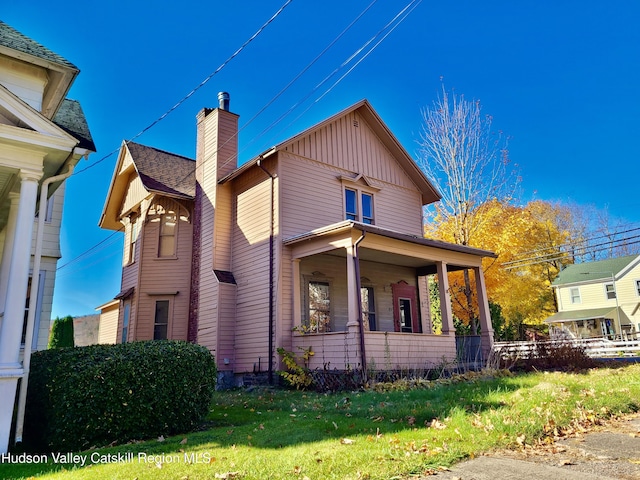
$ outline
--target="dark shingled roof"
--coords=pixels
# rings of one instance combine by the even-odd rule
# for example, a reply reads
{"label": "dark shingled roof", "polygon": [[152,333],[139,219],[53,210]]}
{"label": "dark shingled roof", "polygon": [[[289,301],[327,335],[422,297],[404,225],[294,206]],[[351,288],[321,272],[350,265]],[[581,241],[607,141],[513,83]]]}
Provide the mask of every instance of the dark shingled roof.
{"label": "dark shingled roof", "polygon": [[79,70],[76,66],[61,56],[57,54],[40,44],[19,32],[4,22],[0,21],[0,45],[52,62],[63,66]]}
{"label": "dark shingled roof", "polygon": [[143,184],[147,190],[182,198],[195,199],[195,160],[132,142],[128,142],[127,146],[131,154],[140,178]]}
{"label": "dark shingled roof", "polygon": [[74,100],[64,99],[58,111],[53,119],[53,122],[75,138],[81,143],[77,146],[95,152],[96,148],[93,140],[83,111],[79,103]]}

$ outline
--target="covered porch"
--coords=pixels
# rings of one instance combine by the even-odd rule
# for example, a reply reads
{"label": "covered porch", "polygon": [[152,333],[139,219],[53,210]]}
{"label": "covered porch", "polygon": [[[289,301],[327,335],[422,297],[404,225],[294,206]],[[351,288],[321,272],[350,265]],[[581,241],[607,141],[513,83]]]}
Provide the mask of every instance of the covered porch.
{"label": "covered porch", "polygon": [[455,332],[450,298],[448,272],[470,268],[475,278],[478,315],[482,333],[482,350],[486,358],[493,345],[493,333],[481,264],[483,257],[494,256],[492,252],[422,238],[352,221],[345,221],[285,240],[283,245],[289,250],[292,266],[293,325],[290,343],[294,352],[310,349],[314,352],[309,361],[308,368],[337,370],[362,369],[373,371],[405,369],[426,370],[456,360]]}
{"label": "covered porch", "polygon": [[601,338],[612,340],[625,340],[637,337],[637,332],[634,331],[633,325],[621,307],[604,307],[598,308],[558,312],[544,320],[550,327],[551,338],[564,338],[568,337],[578,339]]}

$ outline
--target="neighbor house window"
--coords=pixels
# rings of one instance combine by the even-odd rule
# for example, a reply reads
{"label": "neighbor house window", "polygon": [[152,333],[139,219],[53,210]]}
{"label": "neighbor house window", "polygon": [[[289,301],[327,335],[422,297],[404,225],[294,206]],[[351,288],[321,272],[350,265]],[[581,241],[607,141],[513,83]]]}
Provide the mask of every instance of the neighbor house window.
{"label": "neighbor house window", "polygon": [[570,289],[570,293],[571,303],[574,304],[581,303],[581,300],[579,288],[575,287],[577,288],[572,288]]}
{"label": "neighbor house window", "polygon": [[130,315],[130,311],[131,303],[128,299],[124,304],[123,315],[123,319],[122,340],[121,338],[122,343],[127,343]]}
{"label": "neighbor house window", "polygon": [[635,283],[636,292],[639,297],[640,295],[640,280],[636,280]]}
{"label": "neighbor house window", "polygon": [[310,332],[316,332],[318,333],[330,331],[330,321],[331,317],[330,304],[330,285],[328,282],[316,281],[309,281],[308,286],[308,322],[307,326]]}
{"label": "neighbor house window", "polygon": [[615,288],[613,283],[607,283],[609,284],[605,284],[605,290],[606,298],[609,299],[615,299],[616,295]]}
{"label": "neighbor house window", "polygon": [[159,237],[159,246],[158,253],[159,257],[171,257],[175,256],[175,249],[176,243],[175,239],[176,235],[176,214],[173,212],[168,212],[161,215]]}
{"label": "neighbor house window", "polygon": [[373,331],[377,330],[376,319],[376,313],[374,295],[374,291],[373,287],[361,287],[361,300],[362,310],[364,329],[367,330]]}
{"label": "neighbor house window", "polygon": [[345,218],[348,220],[359,221],[368,224],[374,224],[374,213],[373,196],[371,193],[363,192],[349,188],[345,188]]}
{"label": "neighbor house window", "polygon": [[154,340],[158,340],[167,339],[169,318],[169,300],[158,300],[155,304],[154,338]]}

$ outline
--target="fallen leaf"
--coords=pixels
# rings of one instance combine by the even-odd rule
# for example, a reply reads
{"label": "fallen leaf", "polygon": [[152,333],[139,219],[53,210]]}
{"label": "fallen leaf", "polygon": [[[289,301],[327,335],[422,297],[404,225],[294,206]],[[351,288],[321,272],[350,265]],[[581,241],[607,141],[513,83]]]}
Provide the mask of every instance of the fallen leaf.
{"label": "fallen leaf", "polygon": [[341,444],[350,445],[355,443],[355,440],[350,439],[346,438],[342,438],[340,441]]}
{"label": "fallen leaf", "polygon": [[187,437],[186,437],[182,439],[180,443],[181,445],[185,445],[187,442]]}
{"label": "fallen leaf", "polygon": [[157,440],[159,442],[164,442],[165,440],[164,436],[162,435],[158,437]]}

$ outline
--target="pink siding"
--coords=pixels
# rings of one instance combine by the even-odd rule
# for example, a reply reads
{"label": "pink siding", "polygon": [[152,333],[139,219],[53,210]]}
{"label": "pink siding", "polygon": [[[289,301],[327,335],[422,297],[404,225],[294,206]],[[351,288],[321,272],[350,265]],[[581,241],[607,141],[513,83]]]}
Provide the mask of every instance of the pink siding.
{"label": "pink siding", "polygon": [[[365,332],[365,349],[368,369],[385,370],[396,369],[400,367],[424,370],[438,367],[447,362],[455,361],[456,353],[455,336],[451,336],[420,334],[422,335],[382,332]],[[323,335],[293,335],[293,349],[298,352],[298,347],[305,349],[311,347],[315,354],[311,358],[309,366],[312,369],[322,369],[326,363],[330,361],[330,368],[339,370],[360,365],[361,361],[358,335],[357,330],[353,331]]]}
{"label": "pink siding", "polygon": [[218,332],[218,345],[216,361],[218,366],[218,371],[233,370],[235,366],[235,326],[236,294],[236,285],[220,283],[219,287],[220,295],[220,304]]}
{"label": "pink siding", "polygon": [[[295,157],[289,154],[280,154],[280,169],[282,212],[282,232],[285,238],[309,231],[327,225],[339,222],[345,219],[343,192],[345,187],[341,177],[356,177],[354,172],[305,158]],[[421,193],[416,189],[383,183],[368,175],[371,181],[377,180],[374,196],[375,224],[381,227],[422,236],[422,224]],[[395,161],[390,160],[396,169],[402,170]],[[365,185],[361,179],[359,185]]]}
{"label": "pink siding", "polygon": [[233,261],[232,268],[237,284],[237,295],[235,339],[236,353],[236,372],[251,372],[259,362],[264,371],[268,368],[269,296],[269,253],[271,202],[271,181],[262,170],[255,168],[247,172],[235,182],[235,201],[236,217],[233,235]]}
{"label": "pink siding", "polygon": [[176,256],[169,258],[162,258],[158,257],[159,217],[154,215],[149,215],[143,225],[141,235],[143,235],[140,280],[140,290],[138,295],[137,330],[137,340],[152,339],[155,316],[155,301],[160,300],[170,300],[170,319],[168,337],[173,339],[186,340],[187,336],[188,316],[191,270],[192,225],[188,221],[189,213],[176,202],[168,199],[156,198],[154,201],[179,213],[177,225],[176,240]]}

